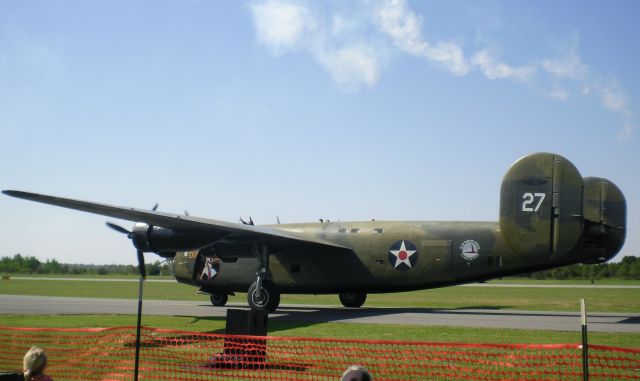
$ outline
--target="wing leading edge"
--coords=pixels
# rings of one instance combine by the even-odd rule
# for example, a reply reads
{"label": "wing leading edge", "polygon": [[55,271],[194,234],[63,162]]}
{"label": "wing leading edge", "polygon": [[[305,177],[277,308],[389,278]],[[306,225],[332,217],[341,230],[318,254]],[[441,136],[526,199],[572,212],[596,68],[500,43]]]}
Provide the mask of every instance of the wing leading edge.
{"label": "wing leading edge", "polygon": [[9,196],[52,205],[86,212],[136,222],[141,222],[160,227],[179,230],[192,229],[218,233],[223,239],[269,245],[286,246],[294,244],[308,243],[321,245],[333,248],[350,249],[350,248],[317,237],[301,236],[275,228],[237,224],[223,221],[180,215],[148,210],[116,206],[112,205],[46,195],[13,190],[3,190],[2,193]]}

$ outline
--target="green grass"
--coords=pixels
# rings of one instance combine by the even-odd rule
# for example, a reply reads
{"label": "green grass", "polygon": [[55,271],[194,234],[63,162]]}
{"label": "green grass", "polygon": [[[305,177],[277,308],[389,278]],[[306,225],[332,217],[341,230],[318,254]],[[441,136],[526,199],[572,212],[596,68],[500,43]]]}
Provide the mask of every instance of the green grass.
{"label": "green grass", "polygon": [[[0,294],[30,295],[49,296],[117,298],[122,299],[137,298],[138,288],[138,283],[134,281],[130,282],[92,281],[73,280],[73,281],[36,279],[32,280],[10,279],[8,280],[0,280]],[[145,282],[145,299],[187,300],[204,300],[203,296],[195,293],[197,288],[174,282],[163,283]]]}
{"label": "green grass", "polygon": [[[369,295],[365,306],[374,306],[460,309],[465,308],[543,310],[552,311],[577,311],[580,297],[587,299],[589,312],[640,312],[640,289],[472,287],[450,287],[439,289],[389,294]],[[580,341],[579,332],[567,332],[434,326],[364,324],[286,322],[272,319],[269,323],[269,334],[277,336],[321,337],[444,342],[489,343],[575,343]],[[117,282],[42,280],[11,280],[0,280],[0,294],[120,298],[137,299],[137,282]],[[135,315],[0,315],[0,326],[49,327],[103,327],[135,325]],[[143,316],[143,324],[153,327],[205,332],[224,333],[225,318],[208,317],[204,318],[191,317]],[[196,293],[196,288],[175,282],[163,283],[147,282],[145,286],[145,299],[186,300],[206,301],[207,297]],[[640,347],[640,334],[616,333],[590,333],[590,343],[626,347]],[[337,295],[283,295],[281,304],[318,304],[339,305]],[[496,283],[555,284],[548,281],[540,281],[505,279]],[[239,294],[230,298],[230,302],[246,303],[246,294]],[[587,281],[563,281],[558,284],[587,284]]]}
{"label": "green grass", "polygon": [[[103,275],[95,274],[83,274],[79,275],[69,274],[38,274],[34,273],[30,274],[8,273],[2,273],[1,276],[3,277],[16,278],[14,277],[23,278],[23,277],[30,278],[58,278],[87,279],[124,279],[135,280],[139,279],[139,274],[107,274]],[[169,275],[163,276],[155,276],[147,276],[147,278],[145,279],[152,280],[156,279],[161,280],[172,280],[175,278]]]}
{"label": "green grass", "polygon": [[598,279],[593,281],[585,279],[572,279],[568,280],[548,279],[537,280],[529,278],[507,277],[508,278],[495,279],[488,282],[488,283],[499,284],[538,284],[561,285],[629,285],[636,286],[640,285],[640,280],[610,278],[602,279]]}
{"label": "green grass", "polygon": [[[365,306],[433,308],[458,309],[467,308],[539,310],[546,311],[578,311],[580,298],[586,298],[590,312],[640,312],[640,289],[570,288],[458,287],[385,294],[373,294],[368,296]],[[133,282],[64,281],[60,280],[24,280],[10,279],[0,281],[0,294],[83,297],[92,297],[137,299],[138,284]],[[196,293],[196,287],[172,282],[162,283],[146,282],[145,287],[145,299],[185,300],[207,301],[207,297]],[[283,295],[281,304],[307,304],[340,305],[336,295]],[[246,303],[246,294],[239,294],[230,298],[230,302]]]}
{"label": "green grass", "polygon": [[[547,284],[570,285],[640,285],[640,280],[612,278],[598,279],[593,281],[586,279],[571,279],[567,280],[553,279],[544,279],[540,280],[515,276],[489,280],[487,283],[492,284]],[[136,280],[140,277],[136,274],[123,275],[121,274],[108,274],[104,275],[92,274],[75,275],[71,274],[12,274],[2,273],[1,276],[10,278],[15,277],[44,278],[62,278],[85,279],[121,279]],[[147,276],[147,280],[173,280],[173,276]]]}
{"label": "green grass", "polygon": [[[472,287],[448,287],[438,289],[399,293],[368,295],[366,306],[437,308],[454,309],[472,308],[495,309],[537,310],[550,311],[574,311],[579,310],[579,300],[584,297],[588,302],[589,310],[595,312],[640,312],[640,289],[582,289],[560,288],[518,288],[502,287],[498,288]],[[310,302],[320,304],[338,304],[337,298],[333,296],[322,296],[312,297],[300,295],[289,295],[282,298],[283,303],[297,303],[304,304]]]}
{"label": "green grass", "polygon": [[[348,338],[379,340],[397,340],[443,342],[488,343],[521,343],[538,344],[561,343],[577,343],[581,341],[580,332],[565,332],[530,330],[408,325],[375,324],[319,323],[287,322],[271,319],[269,323],[268,335],[277,336],[300,337]],[[137,319],[132,315],[0,315],[0,325],[15,327],[49,327],[64,328],[130,326],[135,325]],[[203,318],[189,317],[143,316],[143,324],[151,327],[213,333],[224,333],[225,321],[223,317],[211,317]],[[640,333],[589,333],[590,344],[640,348]]]}

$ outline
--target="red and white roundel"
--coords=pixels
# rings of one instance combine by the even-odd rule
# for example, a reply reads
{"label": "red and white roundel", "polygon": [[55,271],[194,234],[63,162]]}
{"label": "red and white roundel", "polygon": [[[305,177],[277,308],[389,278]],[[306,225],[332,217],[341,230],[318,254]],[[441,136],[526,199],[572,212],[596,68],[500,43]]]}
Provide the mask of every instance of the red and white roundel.
{"label": "red and white roundel", "polygon": [[411,242],[407,240],[402,240],[394,242],[389,249],[388,255],[389,261],[396,270],[403,271],[408,271],[416,264],[418,257],[418,252],[416,246]]}

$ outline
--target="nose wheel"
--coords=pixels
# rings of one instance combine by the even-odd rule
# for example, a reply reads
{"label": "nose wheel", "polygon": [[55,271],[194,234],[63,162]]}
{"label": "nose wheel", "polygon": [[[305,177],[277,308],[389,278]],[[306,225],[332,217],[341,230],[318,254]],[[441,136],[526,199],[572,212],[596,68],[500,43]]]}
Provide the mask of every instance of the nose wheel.
{"label": "nose wheel", "polygon": [[273,312],[278,308],[280,301],[280,294],[275,285],[270,280],[263,280],[261,289],[258,288],[257,280],[251,285],[248,291],[248,303],[251,309],[262,311]]}
{"label": "nose wheel", "polygon": [[280,301],[280,293],[274,283],[270,280],[271,276],[269,268],[269,258],[267,245],[263,246],[253,245],[253,251],[259,263],[259,266],[256,273],[256,280],[249,288],[247,297],[250,308],[254,310],[265,311],[270,313],[275,311],[279,305]]}

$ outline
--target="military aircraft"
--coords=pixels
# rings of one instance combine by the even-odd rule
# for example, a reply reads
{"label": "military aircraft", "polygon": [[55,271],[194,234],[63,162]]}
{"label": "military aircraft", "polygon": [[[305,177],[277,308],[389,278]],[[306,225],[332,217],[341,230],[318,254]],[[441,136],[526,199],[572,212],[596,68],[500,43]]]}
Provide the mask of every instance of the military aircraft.
{"label": "military aircraft", "polygon": [[278,307],[281,293],[304,294],[337,294],[345,307],[362,307],[368,293],[384,293],[441,287],[542,270],[577,263],[600,263],[611,259],[624,245],[626,230],[626,201],[620,189],[609,180],[595,177],[584,178],[570,161],[557,154],[535,153],[519,159],[508,169],[501,186],[499,222],[425,222],[403,221],[327,222],[258,226],[226,222],[190,216],[115,206],[11,190],[2,193],[15,197],[136,222],[131,231],[114,224],[107,224],[131,239],[140,256],[145,252],[152,252],[171,260],[177,282],[195,285],[209,296],[215,306],[225,306],[229,294],[248,291],[248,305],[254,309],[272,312]]}

